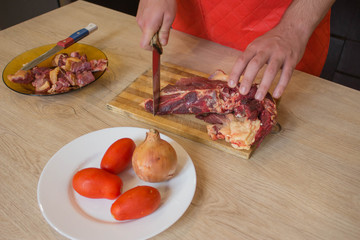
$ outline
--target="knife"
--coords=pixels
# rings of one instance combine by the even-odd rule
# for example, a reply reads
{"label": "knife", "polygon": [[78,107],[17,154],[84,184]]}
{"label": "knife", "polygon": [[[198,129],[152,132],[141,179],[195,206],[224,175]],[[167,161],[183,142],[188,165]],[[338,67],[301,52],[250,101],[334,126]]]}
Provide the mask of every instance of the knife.
{"label": "knife", "polygon": [[159,40],[158,31],[153,37],[151,41],[151,45],[153,49],[152,52],[152,56],[153,66],[152,71],[153,69],[153,115],[155,116],[158,111],[159,106],[160,94],[160,55],[162,54],[163,50]]}
{"label": "knife", "polygon": [[62,50],[67,48],[80,40],[88,35],[94,31],[98,29],[97,25],[90,23],[88,26],[77,31],[72,34],[67,38],[58,42],[53,48],[38,57],[30,62],[24,65],[21,69],[22,70],[29,70],[31,69],[40,63],[44,61],[53,55]]}

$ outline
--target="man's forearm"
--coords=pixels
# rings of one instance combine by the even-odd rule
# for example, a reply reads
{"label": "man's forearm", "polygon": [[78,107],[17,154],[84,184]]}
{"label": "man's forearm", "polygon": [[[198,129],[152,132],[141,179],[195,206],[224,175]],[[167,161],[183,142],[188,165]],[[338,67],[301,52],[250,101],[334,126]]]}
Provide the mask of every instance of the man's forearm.
{"label": "man's forearm", "polygon": [[284,30],[288,30],[291,32],[295,31],[303,37],[305,41],[307,41],[317,26],[327,13],[331,7],[335,0],[294,0],[286,11],[277,27]]}

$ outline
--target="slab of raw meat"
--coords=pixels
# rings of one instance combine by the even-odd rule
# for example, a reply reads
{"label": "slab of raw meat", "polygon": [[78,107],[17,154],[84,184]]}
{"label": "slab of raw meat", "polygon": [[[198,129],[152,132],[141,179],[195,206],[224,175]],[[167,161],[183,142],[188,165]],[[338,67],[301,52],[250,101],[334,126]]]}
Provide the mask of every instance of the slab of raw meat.
{"label": "slab of raw meat", "polygon": [[[213,140],[220,139],[230,142],[233,147],[239,149],[250,149],[252,145],[258,146],[267,134],[271,132],[272,126],[276,124],[276,104],[269,92],[262,101],[255,100],[255,95],[258,85],[254,83],[247,95],[241,95],[239,91],[239,85],[234,88],[228,87],[226,74],[219,70],[208,79],[201,77],[182,78],[174,84],[169,84],[161,90],[159,109],[157,114],[161,115],[170,114],[195,114],[196,117],[210,123],[207,127],[208,133]],[[146,99],[142,104],[147,111],[153,112],[153,99]]]}

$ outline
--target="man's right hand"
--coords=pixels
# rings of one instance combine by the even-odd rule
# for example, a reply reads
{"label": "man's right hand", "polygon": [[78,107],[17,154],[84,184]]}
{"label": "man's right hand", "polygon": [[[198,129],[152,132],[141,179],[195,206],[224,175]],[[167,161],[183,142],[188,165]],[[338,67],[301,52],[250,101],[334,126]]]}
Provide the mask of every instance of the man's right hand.
{"label": "man's right hand", "polygon": [[175,18],[177,7],[176,0],[140,0],[137,13],[136,19],[138,24],[141,29],[143,34],[140,42],[141,47],[147,50],[151,50],[150,42],[154,34],[159,31],[159,38],[160,42],[163,46],[167,45],[171,26]]}

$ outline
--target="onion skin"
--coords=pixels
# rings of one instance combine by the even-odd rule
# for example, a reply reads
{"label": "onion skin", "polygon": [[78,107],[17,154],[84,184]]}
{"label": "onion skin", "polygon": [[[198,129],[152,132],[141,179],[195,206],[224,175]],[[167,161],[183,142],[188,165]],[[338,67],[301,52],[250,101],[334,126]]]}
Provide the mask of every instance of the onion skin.
{"label": "onion skin", "polygon": [[148,182],[161,182],[166,181],[172,178],[175,174],[176,169],[177,165],[177,157],[175,149],[166,141],[160,138],[159,132],[155,129],[151,129],[146,135],[145,140],[135,148],[132,159],[132,165],[135,172],[138,177],[142,180]]}

